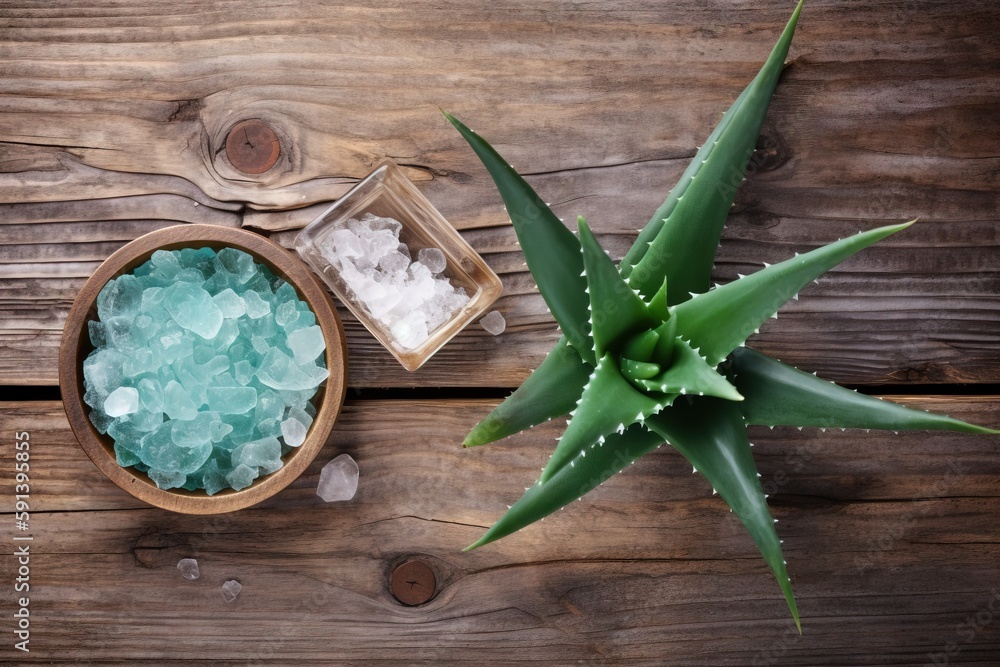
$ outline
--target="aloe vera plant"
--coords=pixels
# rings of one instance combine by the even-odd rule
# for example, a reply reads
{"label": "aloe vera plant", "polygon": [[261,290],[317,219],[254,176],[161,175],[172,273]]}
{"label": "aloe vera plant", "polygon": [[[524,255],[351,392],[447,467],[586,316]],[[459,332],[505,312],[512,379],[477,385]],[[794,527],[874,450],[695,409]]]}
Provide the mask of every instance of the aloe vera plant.
{"label": "aloe vera plant", "polygon": [[483,445],[568,413],[568,424],[539,480],[469,549],[487,544],[524,527],[580,497],[646,453],[666,443],[679,450],[710,483],[746,527],[776,577],[800,633],[801,625],[781,547],[757,474],[746,431],[747,424],[893,429],[943,429],[975,433],[998,432],[866,396],[790,367],[744,346],[746,339],[800,289],[854,253],[913,224],[897,224],[859,233],[720,286],[709,285],[714,256],[728,211],[754,147],[801,10],[800,2],[762,69],[732,105],[618,267],[602,249],[583,217],[578,220],[578,236],[569,230],[504,159],[488,143],[450,114],[444,113],[483,161],[503,198],[531,274],[564,336],[526,382],[469,433],[465,446]]}

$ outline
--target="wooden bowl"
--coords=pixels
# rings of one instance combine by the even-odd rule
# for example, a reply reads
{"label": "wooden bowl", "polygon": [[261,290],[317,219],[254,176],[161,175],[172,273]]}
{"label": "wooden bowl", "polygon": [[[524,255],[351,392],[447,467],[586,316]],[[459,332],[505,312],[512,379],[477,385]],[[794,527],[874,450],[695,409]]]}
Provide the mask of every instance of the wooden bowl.
{"label": "wooden bowl", "polygon": [[[80,291],[66,321],[59,356],[59,383],[69,423],[85,452],[108,478],[133,496],[160,508],[187,514],[212,514],[238,510],[255,504],[275,494],[296,479],[315,458],[328,439],[343,403],[346,387],[346,342],[342,325],[329,296],[302,262],[290,253],[262,236],[244,230],[208,225],[180,225],[149,233],[125,245],[102,263]],[[94,348],[89,339],[88,321],[97,319],[96,300],[99,292],[110,279],[131,271],[149,259],[156,249],[172,250],[187,247],[237,248],[248,253],[292,285],[312,309],[326,340],[326,364],[330,376],[312,399],[317,413],[304,442],[283,457],[284,465],[276,472],[259,478],[240,492],[228,489],[209,497],[205,492],[180,489],[161,490],[143,473],[133,468],[124,468],[117,463],[111,436],[98,432],[88,418],[90,408],[83,401],[82,363]]]}

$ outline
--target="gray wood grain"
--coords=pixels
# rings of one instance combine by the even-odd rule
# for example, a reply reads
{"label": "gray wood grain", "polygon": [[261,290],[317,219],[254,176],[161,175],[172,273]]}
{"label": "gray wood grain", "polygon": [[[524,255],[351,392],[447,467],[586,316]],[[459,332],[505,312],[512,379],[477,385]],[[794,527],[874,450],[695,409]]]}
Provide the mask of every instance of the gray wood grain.
{"label": "gray wood grain", "polygon": [[[62,3],[58,12],[28,2],[0,11],[6,29],[0,43],[0,309],[0,383],[54,383],[61,322],[81,282],[115,246],[156,227],[183,222],[211,222],[275,232],[281,243],[388,155],[400,162],[425,193],[503,276],[508,293],[497,305],[509,322],[508,333],[494,341],[472,326],[417,375],[404,372],[358,327],[349,325],[354,386],[516,386],[543,357],[556,332],[524,269],[497,195],[474,155],[436,111],[449,108],[493,142],[566,220],[585,213],[611,254],[620,257],[719,116],[758,68],[790,10],[787,2],[764,0],[752,4],[624,2],[600,5],[509,2],[489,6],[455,2],[354,6],[209,3],[147,3],[148,7]],[[1000,222],[1000,156],[997,17],[988,1],[811,3],[806,9],[755,157],[720,249],[717,278],[723,281],[860,229],[919,216],[920,225],[848,262],[807,292],[751,344],[833,380],[855,383],[996,383],[1000,377]],[[220,151],[228,126],[253,116],[273,125],[285,149],[277,167],[257,178],[235,174]]]}
{"label": "gray wood grain", "polygon": [[[0,431],[30,429],[32,446],[32,651],[21,663],[80,664],[94,658],[264,664],[479,664],[802,665],[923,664],[952,641],[961,649],[951,663],[988,664],[1000,654],[995,615],[968,639],[955,628],[1000,602],[1000,539],[994,515],[1000,510],[998,438],[932,432],[892,433],[752,428],[755,455],[782,538],[803,620],[804,635],[797,636],[778,587],[742,526],[677,452],[657,450],[570,507],[499,542],[466,554],[459,550],[479,535],[538,473],[559,430],[551,424],[494,445],[462,450],[460,436],[493,401],[349,401],[328,446],[300,480],[256,508],[214,517],[183,516],[144,506],[104,479],[76,444],[57,403],[11,403],[0,405]],[[388,594],[387,579],[395,564],[416,556],[434,568],[439,584],[437,597],[419,608],[402,607]],[[358,496],[348,503],[324,504],[314,493],[321,466],[343,451],[351,454],[362,468]],[[996,427],[1000,422],[1000,398],[934,397],[906,402]],[[183,557],[197,557],[202,577],[193,583],[182,579],[175,565]],[[244,586],[237,604],[226,605],[219,587],[233,577]],[[0,464],[12,468],[13,446],[0,447]]]}

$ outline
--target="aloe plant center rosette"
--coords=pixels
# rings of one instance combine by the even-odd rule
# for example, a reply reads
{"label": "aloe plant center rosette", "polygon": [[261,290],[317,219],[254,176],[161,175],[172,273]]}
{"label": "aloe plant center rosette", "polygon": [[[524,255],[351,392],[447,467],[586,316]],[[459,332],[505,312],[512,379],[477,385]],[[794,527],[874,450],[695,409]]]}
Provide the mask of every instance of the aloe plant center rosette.
{"label": "aloe plant center rosette", "polygon": [[520,529],[579,498],[640,457],[666,443],[679,450],[710,483],[745,526],[775,574],[800,633],[801,625],[779,539],[759,481],[746,432],[746,425],[780,425],[882,429],[942,429],[976,433],[999,432],[862,395],[793,368],[744,346],[746,339],[800,289],[854,253],[913,224],[904,223],[866,231],[717,287],[709,285],[715,252],[740,179],[752,153],[801,10],[801,1],[762,69],[727,112],[618,267],[602,249],[583,218],[578,219],[579,236],[573,234],[492,146],[451,115],[445,114],[478,154],[496,183],[512,221],[528,267],[564,336],[524,384],[468,434],[465,446],[483,445],[568,413],[568,425],[540,478],[470,549],[481,546]]}

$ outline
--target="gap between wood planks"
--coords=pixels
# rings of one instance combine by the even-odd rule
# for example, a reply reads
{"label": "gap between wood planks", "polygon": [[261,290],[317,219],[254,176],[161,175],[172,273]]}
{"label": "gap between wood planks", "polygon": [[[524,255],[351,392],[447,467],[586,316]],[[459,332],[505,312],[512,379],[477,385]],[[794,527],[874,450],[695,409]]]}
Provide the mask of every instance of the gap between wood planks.
{"label": "gap between wood planks", "polygon": [[[484,399],[503,400],[515,389],[508,387],[427,387],[405,388],[348,388],[346,399],[353,401],[378,400],[441,400]],[[840,386],[868,395],[914,397],[943,396],[1000,396],[1000,384],[936,384],[904,385],[861,385],[841,384]],[[16,385],[0,385],[0,402],[23,401],[61,401],[61,392],[57,386]]]}

